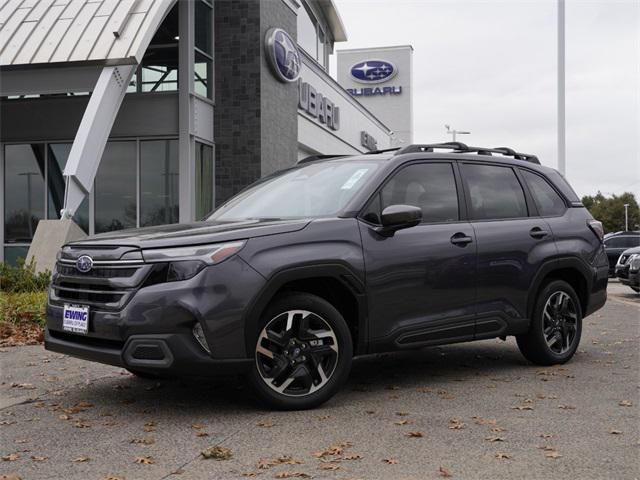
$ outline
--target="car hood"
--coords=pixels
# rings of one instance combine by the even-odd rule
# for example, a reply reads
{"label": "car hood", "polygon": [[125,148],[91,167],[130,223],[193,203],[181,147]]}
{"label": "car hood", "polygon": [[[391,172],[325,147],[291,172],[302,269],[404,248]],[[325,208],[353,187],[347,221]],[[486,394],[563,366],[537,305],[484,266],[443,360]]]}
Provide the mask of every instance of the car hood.
{"label": "car hood", "polygon": [[128,246],[142,248],[174,247],[230,241],[297,231],[303,229],[312,220],[308,219],[297,219],[293,220],[247,220],[228,222],[203,221],[186,224],[175,224],[124,230],[100,234],[88,237],[84,239],[69,243],[70,246]]}
{"label": "car hood", "polygon": [[640,254],[640,247],[634,247],[624,250],[622,253],[622,255],[629,255],[636,254]]}

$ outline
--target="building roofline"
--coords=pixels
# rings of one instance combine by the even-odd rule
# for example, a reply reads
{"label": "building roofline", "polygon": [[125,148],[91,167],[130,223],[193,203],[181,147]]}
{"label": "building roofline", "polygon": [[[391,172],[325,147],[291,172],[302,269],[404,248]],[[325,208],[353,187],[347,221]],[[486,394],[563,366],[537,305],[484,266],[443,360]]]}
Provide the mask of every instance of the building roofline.
{"label": "building roofline", "polygon": [[343,42],[348,40],[345,26],[333,0],[316,0],[317,5],[319,6],[330,28],[334,42]]}
{"label": "building roofline", "polygon": [[390,50],[405,49],[409,48],[412,52],[414,50],[413,46],[409,44],[405,45],[386,46],[376,47],[357,48],[349,49],[341,49],[336,51],[336,53],[345,52],[367,52],[371,51]]}

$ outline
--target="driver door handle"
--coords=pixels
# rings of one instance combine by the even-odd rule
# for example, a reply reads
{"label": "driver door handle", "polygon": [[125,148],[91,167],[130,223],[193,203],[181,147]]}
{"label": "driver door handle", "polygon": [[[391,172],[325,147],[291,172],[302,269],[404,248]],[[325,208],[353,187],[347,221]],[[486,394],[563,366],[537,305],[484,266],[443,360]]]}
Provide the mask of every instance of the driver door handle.
{"label": "driver door handle", "polygon": [[472,242],[473,241],[472,237],[468,236],[461,232],[458,232],[452,236],[450,240],[452,244],[463,247]]}
{"label": "driver door handle", "polygon": [[544,230],[539,227],[534,227],[529,232],[530,236],[536,239],[540,239],[545,237],[550,234],[549,233],[548,231]]}

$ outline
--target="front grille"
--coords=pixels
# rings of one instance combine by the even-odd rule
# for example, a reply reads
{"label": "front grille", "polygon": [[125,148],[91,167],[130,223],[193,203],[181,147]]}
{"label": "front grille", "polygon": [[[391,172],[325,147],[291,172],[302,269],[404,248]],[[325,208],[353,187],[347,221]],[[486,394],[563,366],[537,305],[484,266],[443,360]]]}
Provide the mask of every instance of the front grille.
{"label": "front grille", "polygon": [[[60,306],[67,303],[87,305],[97,310],[121,310],[140,287],[152,267],[139,261],[119,260],[124,253],[131,255],[132,251],[130,246],[125,249],[106,248],[102,249],[90,249],[84,247],[77,252],[70,250],[74,255],[69,254],[57,263],[51,286],[50,295],[50,302]],[[94,260],[93,268],[84,274],[75,267],[75,256],[89,253]]]}
{"label": "front grille", "polygon": [[93,269],[86,273],[81,273],[73,266],[59,264],[57,268],[58,271],[61,275],[82,278],[127,278],[132,276],[137,270],[137,268],[108,268],[108,267]]}

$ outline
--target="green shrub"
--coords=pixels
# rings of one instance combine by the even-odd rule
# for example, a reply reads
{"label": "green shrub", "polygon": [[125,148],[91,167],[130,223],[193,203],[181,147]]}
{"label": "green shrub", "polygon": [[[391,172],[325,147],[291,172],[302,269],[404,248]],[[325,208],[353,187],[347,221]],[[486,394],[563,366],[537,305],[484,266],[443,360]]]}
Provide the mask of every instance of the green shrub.
{"label": "green shrub", "polygon": [[50,282],[51,275],[49,271],[38,273],[35,272],[35,266],[33,261],[28,264],[25,263],[24,259],[19,259],[16,266],[12,266],[5,263],[0,263],[0,290],[9,293],[16,293],[39,292],[46,291]]}
{"label": "green shrub", "polygon": [[15,324],[24,322],[29,323],[35,323],[42,326],[45,324],[45,313],[47,302],[47,290],[36,292],[0,293],[0,323],[7,322]]}

